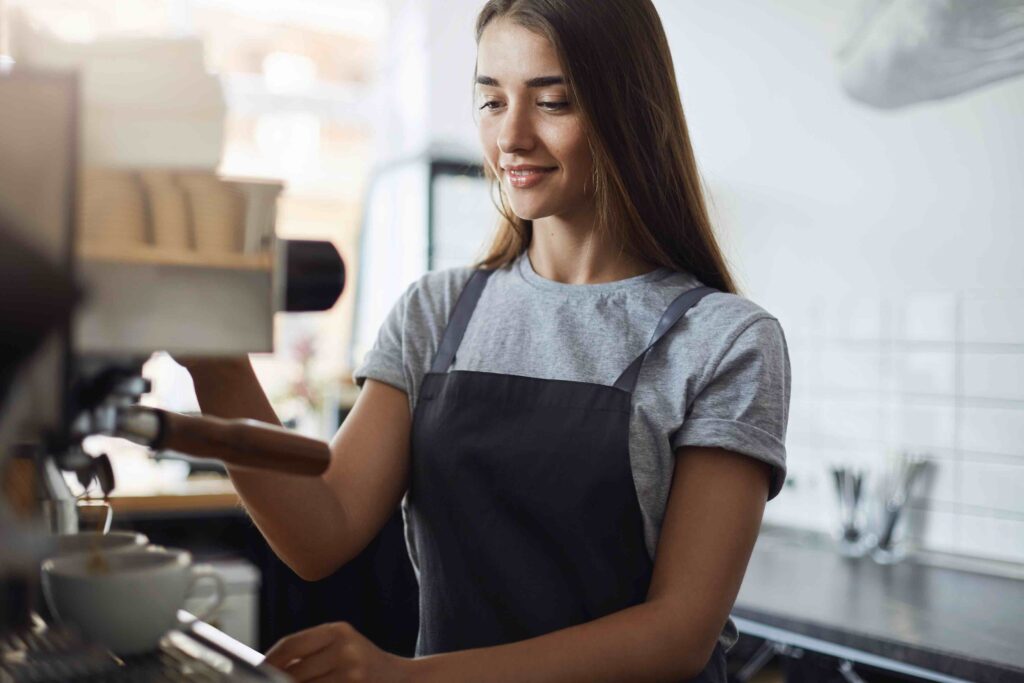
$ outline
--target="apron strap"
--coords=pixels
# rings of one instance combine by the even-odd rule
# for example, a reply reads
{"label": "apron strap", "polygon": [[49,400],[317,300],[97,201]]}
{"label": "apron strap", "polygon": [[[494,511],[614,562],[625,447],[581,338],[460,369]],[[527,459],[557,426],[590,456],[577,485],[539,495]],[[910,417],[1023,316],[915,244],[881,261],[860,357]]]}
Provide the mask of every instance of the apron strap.
{"label": "apron strap", "polygon": [[647,355],[655,345],[685,314],[688,310],[694,306],[705,296],[719,290],[709,287],[698,287],[685,292],[672,301],[661,318],[648,345],[644,350],[619,377],[614,386],[631,394],[634,390],[642,364]]}
{"label": "apron strap", "polygon": [[476,270],[460,294],[444,332],[442,340],[431,366],[430,372],[444,374],[454,361],[455,356],[476,306],[478,300],[493,270]]}

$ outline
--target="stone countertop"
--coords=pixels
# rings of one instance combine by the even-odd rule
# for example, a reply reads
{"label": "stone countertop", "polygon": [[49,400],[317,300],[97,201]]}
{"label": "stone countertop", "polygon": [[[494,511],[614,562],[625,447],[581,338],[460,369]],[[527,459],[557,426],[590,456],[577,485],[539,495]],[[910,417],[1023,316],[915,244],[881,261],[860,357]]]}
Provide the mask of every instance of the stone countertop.
{"label": "stone countertop", "polygon": [[840,556],[825,537],[765,530],[758,541],[732,614],[737,617],[969,681],[984,682],[1024,681],[1024,580],[941,567],[910,560],[890,566],[878,565],[869,558],[851,559]]}

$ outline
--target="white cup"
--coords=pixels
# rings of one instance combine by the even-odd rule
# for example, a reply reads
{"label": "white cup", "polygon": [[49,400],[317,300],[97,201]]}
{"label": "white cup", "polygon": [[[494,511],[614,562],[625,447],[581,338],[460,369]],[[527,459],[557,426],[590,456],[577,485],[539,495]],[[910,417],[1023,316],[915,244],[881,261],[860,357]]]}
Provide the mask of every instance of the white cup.
{"label": "white cup", "polygon": [[85,636],[104,645],[117,654],[130,655],[151,650],[157,647],[162,636],[177,625],[177,611],[182,607],[198,581],[208,579],[215,583],[215,593],[211,604],[196,618],[205,619],[221,605],[225,594],[223,579],[210,567],[203,565],[193,566],[191,554],[183,550],[150,546],[142,549],[102,553],[103,567],[97,570],[95,554],[87,552],[47,559],[42,566],[42,588],[50,610],[61,623],[77,629]]}

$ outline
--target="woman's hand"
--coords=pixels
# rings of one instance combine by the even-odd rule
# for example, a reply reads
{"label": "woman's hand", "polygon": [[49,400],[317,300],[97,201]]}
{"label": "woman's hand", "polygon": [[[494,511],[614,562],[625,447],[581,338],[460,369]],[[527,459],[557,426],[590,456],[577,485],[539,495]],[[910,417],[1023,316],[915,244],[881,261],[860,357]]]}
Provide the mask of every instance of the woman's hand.
{"label": "woman's hand", "polygon": [[413,660],[390,654],[381,650],[346,622],[335,622],[321,625],[287,636],[276,643],[266,654],[266,663],[281,669],[298,683],[309,681],[328,683],[355,681],[371,683],[403,683],[412,679]]}

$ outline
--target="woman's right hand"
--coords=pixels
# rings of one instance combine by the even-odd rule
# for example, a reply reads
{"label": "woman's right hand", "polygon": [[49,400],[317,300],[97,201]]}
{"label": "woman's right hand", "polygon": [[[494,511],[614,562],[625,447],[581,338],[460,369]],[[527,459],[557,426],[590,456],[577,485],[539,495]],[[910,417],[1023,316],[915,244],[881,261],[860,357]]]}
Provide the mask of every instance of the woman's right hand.
{"label": "woman's right hand", "polygon": [[181,356],[173,358],[190,373],[199,405],[203,414],[226,418],[249,418],[276,425],[281,424],[263,391],[247,356],[217,357]]}

